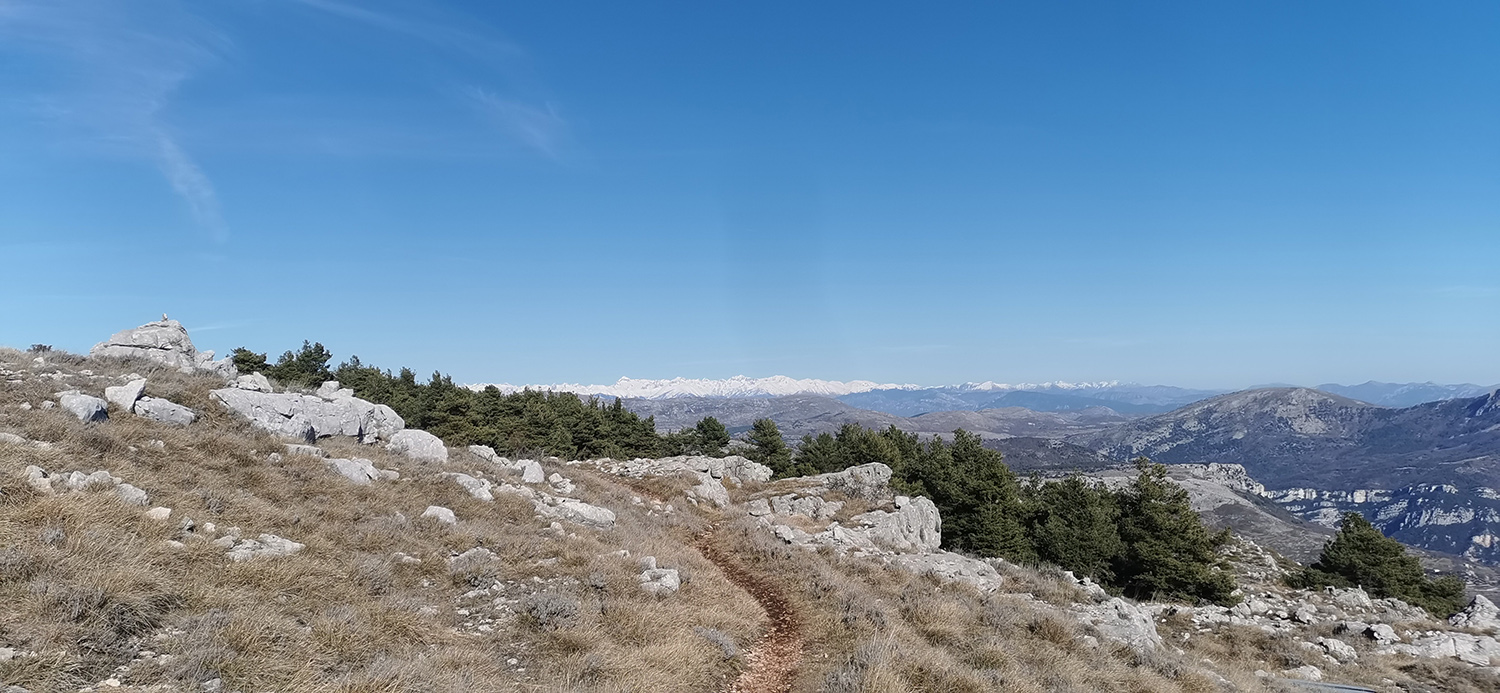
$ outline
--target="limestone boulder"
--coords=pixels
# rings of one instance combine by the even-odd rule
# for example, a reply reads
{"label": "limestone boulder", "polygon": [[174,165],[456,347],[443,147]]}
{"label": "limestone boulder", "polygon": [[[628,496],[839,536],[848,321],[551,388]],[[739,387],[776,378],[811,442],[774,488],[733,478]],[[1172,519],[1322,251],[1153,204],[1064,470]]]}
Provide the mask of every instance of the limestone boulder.
{"label": "limestone boulder", "polygon": [[226,555],[231,561],[238,562],[264,558],[275,558],[293,555],[303,550],[306,545],[272,534],[260,534],[257,539],[240,539],[230,548]]}
{"label": "limestone boulder", "polygon": [[212,390],[211,397],[228,409],[248,419],[256,426],[274,434],[312,442],[321,437],[348,436],[367,444],[391,439],[404,428],[404,422],[391,408],[353,397],[328,400],[316,396],[293,393],[271,393],[235,388]]}
{"label": "limestone boulder", "polygon": [[439,506],[428,506],[420,516],[426,518],[431,518],[441,524],[452,526],[457,524],[457,519],[455,513],[450,509]]}
{"label": "limestone boulder", "polygon": [[165,319],[116,333],[104,342],[95,345],[89,352],[92,357],[134,358],[145,360],[185,371],[208,371],[228,376],[233,374],[233,364],[228,358],[215,362],[211,351],[199,352],[194,346],[185,328],[178,321]]}
{"label": "limestone boulder", "polygon": [[612,528],[616,521],[616,515],[609,509],[572,499],[566,499],[547,496],[536,504],[537,512],[545,517],[550,517],[596,528],[605,529]]}
{"label": "limestone boulder", "polygon": [[1117,597],[1098,605],[1074,606],[1072,610],[1082,622],[1092,625],[1102,637],[1125,645],[1139,652],[1145,652],[1157,649],[1162,645],[1162,640],[1156,628],[1152,613],[1149,609]]}
{"label": "limestone boulder", "polygon": [[1500,608],[1483,595],[1476,595],[1463,610],[1449,618],[1449,623],[1453,626],[1459,628],[1474,628],[1482,631],[1500,629]]}
{"label": "limestone boulder", "polygon": [[82,394],[75,391],[70,391],[59,394],[58,404],[65,410],[73,414],[80,420],[86,422],[98,422],[107,420],[108,416],[106,401],[100,398]]}
{"label": "limestone boulder", "polygon": [[522,476],[523,483],[532,484],[539,484],[545,482],[545,474],[539,463],[535,460],[519,460],[517,464],[519,465]]}
{"label": "limestone boulder", "polygon": [[348,459],[336,458],[330,458],[325,460],[330,469],[357,485],[366,485],[384,478],[382,471],[376,468],[370,460],[361,458]]}
{"label": "limestone boulder", "polygon": [[269,393],[273,392],[273,388],[267,377],[261,373],[251,373],[249,374],[239,375],[231,384],[232,388],[247,390],[257,392]]}
{"label": "limestone boulder", "polygon": [[863,533],[877,545],[897,551],[918,553],[936,551],[941,543],[941,522],[939,512],[934,503],[925,497],[912,497],[897,496],[895,500],[895,512],[874,511],[855,516],[852,520],[863,525]]}
{"label": "limestone boulder", "polygon": [[404,455],[415,460],[427,462],[446,462],[448,458],[448,451],[442,440],[434,435],[427,432],[415,429],[407,429],[397,432],[391,436],[390,442],[386,447],[391,452]]}
{"label": "limestone boulder", "polygon": [[197,420],[197,414],[191,409],[162,398],[142,397],[134,405],[134,410],[136,414],[148,419],[162,423],[177,425],[187,425]]}
{"label": "limestone boulder", "polygon": [[107,387],[104,392],[106,400],[124,411],[129,412],[133,411],[138,400],[142,397],[147,380],[142,378],[138,378],[120,386]]}

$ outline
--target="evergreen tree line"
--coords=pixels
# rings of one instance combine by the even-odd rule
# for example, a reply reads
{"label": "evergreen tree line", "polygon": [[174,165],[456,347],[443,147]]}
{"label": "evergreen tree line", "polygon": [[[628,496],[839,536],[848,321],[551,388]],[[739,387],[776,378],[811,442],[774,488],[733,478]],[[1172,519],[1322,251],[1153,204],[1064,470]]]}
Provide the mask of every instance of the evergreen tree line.
{"label": "evergreen tree line", "polygon": [[986,449],[978,435],[955,430],[951,442],[938,438],[927,440],[892,427],[880,432],[848,423],[838,433],[804,437],[794,450],[785,445],[771,420],[756,421],[748,439],[752,446],[749,456],[771,467],[778,478],[832,472],[877,461],[893,468],[892,485],[901,493],[930,497],[942,515],[945,548],[1024,563],[1048,562],[1092,579],[1129,597],[1233,603],[1235,586],[1231,572],[1224,570],[1217,550],[1230,538],[1229,532],[1211,532],[1191,508],[1186,491],[1167,478],[1165,466],[1137,460],[1138,475],[1130,485],[1117,490],[1075,476],[1061,481],[1019,480],[997,451]]}
{"label": "evergreen tree line", "polygon": [[[621,458],[656,457],[668,447],[667,440],[656,433],[654,419],[640,417],[624,408],[619,400],[606,404],[595,398],[583,399],[574,394],[528,391],[506,394],[493,387],[478,391],[456,385],[449,376],[436,372],[423,384],[409,368],[396,373],[363,364],[357,355],[331,369],[328,365],[333,356],[319,343],[305,342],[299,352],[286,351],[275,364],[268,363],[266,356],[240,347],[233,352],[233,363],[243,373],[262,373],[285,386],[310,388],[328,380],[337,380],[362,399],[389,406],[411,427],[427,430],[454,447],[481,443],[509,455],[549,454],[569,459],[607,457]],[[694,451],[708,446],[700,429],[717,442],[719,438],[711,425],[701,424],[691,435],[668,434],[678,441],[689,439]],[[718,428],[727,446],[727,434],[719,424]]]}

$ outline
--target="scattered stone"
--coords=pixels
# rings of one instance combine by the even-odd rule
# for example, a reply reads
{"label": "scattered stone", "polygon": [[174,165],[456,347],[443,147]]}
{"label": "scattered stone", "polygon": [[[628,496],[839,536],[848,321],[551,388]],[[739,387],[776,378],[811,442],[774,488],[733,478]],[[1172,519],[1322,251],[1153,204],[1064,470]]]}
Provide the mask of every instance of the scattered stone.
{"label": "scattered stone", "polygon": [[1317,642],[1327,653],[1327,654],[1340,662],[1350,662],[1358,659],[1358,653],[1352,646],[1340,640],[1334,638],[1320,637]]}
{"label": "scattered stone", "polygon": [[287,454],[294,455],[301,455],[322,458],[326,458],[328,454],[324,450],[314,445],[300,444],[285,444],[284,447]]}
{"label": "scattered stone", "polygon": [[496,559],[495,554],[487,548],[481,547],[475,547],[453,557],[448,560],[450,571],[456,573],[471,570]]}
{"label": "scattered stone", "polygon": [[566,495],[574,492],[575,488],[575,484],[570,480],[555,472],[548,476],[548,482],[556,492]]}
{"label": "scattered stone", "polygon": [[1323,677],[1322,671],[1318,667],[1311,665],[1306,665],[1292,669],[1283,671],[1281,673],[1282,677],[1311,681],[1321,681]]}
{"label": "scattered stone", "polygon": [[544,472],[539,463],[535,460],[518,460],[522,474],[522,482],[529,484],[539,484],[544,482],[545,478]]}
{"label": "scattered stone", "polygon": [[146,492],[128,483],[121,483],[114,488],[117,495],[121,501],[131,505],[141,506],[145,506],[149,504],[149,498]]}
{"label": "scattered stone", "polygon": [[212,390],[211,397],[229,410],[250,420],[253,425],[273,434],[311,442],[319,438],[338,435],[356,438],[362,443],[371,444],[383,439],[388,440],[404,428],[404,421],[390,407],[351,397],[329,401],[316,396],[293,393],[271,393],[234,388]]}
{"label": "scattered stone", "polygon": [[162,423],[177,425],[188,425],[197,419],[197,415],[192,409],[161,398],[143,397],[135,403],[134,408],[135,413],[145,418]]}
{"label": "scattered stone", "polygon": [[225,555],[233,562],[242,562],[257,558],[274,558],[292,555],[304,549],[306,545],[271,534],[259,534],[258,539],[242,539],[235,543]]}
{"label": "scattered stone", "polygon": [[326,464],[332,469],[350,481],[358,485],[366,485],[376,480],[382,479],[393,473],[380,470],[374,467],[373,462],[367,459],[359,458],[348,459],[336,458],[325,459]]}
{"label": "scattered stone", "polygon": [[763,499],[754,499],[747,504],[748,512],[752,517],[765,517],[772,514],[772,510],[768,500]]}
{"label": "scattered stone", "polygon": [[136,403],[142,397],[147,381],[143,378],[132,380],[124,385],[105,388],[105,399],[114,404],[123,411],[129,412],[133,411]]}
{"label": "scattered stone", "polygon": [[23,437],[10,433],[0,432],[0,443],[14,445],[25,445],[28,441]]}
{"label": "scattered stone", "polygon": [[487,462],[495,463],[499,463],[500,458],[492,447],[481,445],[471,445],[466,448],[472,454]]}
{"label": "scattered stone", "polygon": [[488,479],[480,479],[461,473],[455,473],[450,476],[472,496],[479,500],[488,502],[495,500],[492,491],[493,485]]}
{"label": "scattered stone", "polygon": [[72,391],[68,392],[59,393],[59,403],[66,410],[73,414],[80,420],[86,422],[98,422],[107,420],[108,416],[106,400]]}
{"label": "scattered stone", "polygon": [[1387,645],[1400,642],[1401,638],[1390,625],[1384,624],[1375,624],[1367,628],[1363,633],[1368,637],[1382,644]]}
{"label": "scattered stone", "polygon": [[448,452],[442,440],[428,432],[416,429],[406,429],[398,432],[391,436],[390,442],[386,447],[389,451],[406,456],[415,460],[433,462],[446,462],[448,458]]}
{"label": "scattered stone", "polygon": [[455,513],[450,509],[439,506],[428,506],[421,515],[421,517],[430,517],[442,524],[449,525],[457,525],[457,519]]}
{"label": "scattered stone", "polygon": [[172,512],[171,508],[157,506],[149,510],[144,513],[145,517],[152,520],[164,522],[170,518]]}
{"label": "scattered stone", "polygon": [[681,584],[679,571],[675,569],[656,568],[654,557],[651,557],[651,567],[644,570],[639,576],[640,585],[643,590],[653,595],[665,595],[673,593],[679,590]]}

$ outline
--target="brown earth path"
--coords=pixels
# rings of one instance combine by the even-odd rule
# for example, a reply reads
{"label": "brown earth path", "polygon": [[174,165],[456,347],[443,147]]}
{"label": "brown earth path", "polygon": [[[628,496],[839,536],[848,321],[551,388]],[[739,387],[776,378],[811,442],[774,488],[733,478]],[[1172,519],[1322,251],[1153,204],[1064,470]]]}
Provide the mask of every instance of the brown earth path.
{"label": "brown earth path", "polygon": [[729,580],[751,595],[761,606],[770,620],[770,626],[759,642],[747,651],[746,658],[747,666],[727,689],[725,693],[787,693],[790,689],[802,658],[804,643],[794,608],[778,588],[763,577],[748,570],[725,551],[715,540],[714,531],[710,530],[699,536],[697,543],[698,550],[723,572]]}

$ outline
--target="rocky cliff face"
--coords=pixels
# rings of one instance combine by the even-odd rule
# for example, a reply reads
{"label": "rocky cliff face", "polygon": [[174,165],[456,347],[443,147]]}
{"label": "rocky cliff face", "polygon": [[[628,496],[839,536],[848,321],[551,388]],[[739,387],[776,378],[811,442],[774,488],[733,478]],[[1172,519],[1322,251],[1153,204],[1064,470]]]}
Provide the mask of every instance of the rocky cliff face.
{"label": "rocky cliff face", "polygon": [[1266,389],[1225,395],[1099,433],[1078,436],[1068,439],[1120,459],[1142,454],[1167,464],[1239,463],[1267,487],[1265,496],[1307,520],[1331,527],[1344,511],[1359,511],[1388,534],[1414,546],[1490,562],[1500,561],[1493,537],[1500,535],[1500,419],[1500,391],[1475,398],[1432,402],[1402,409],[1381,408],[1308,389]]}

